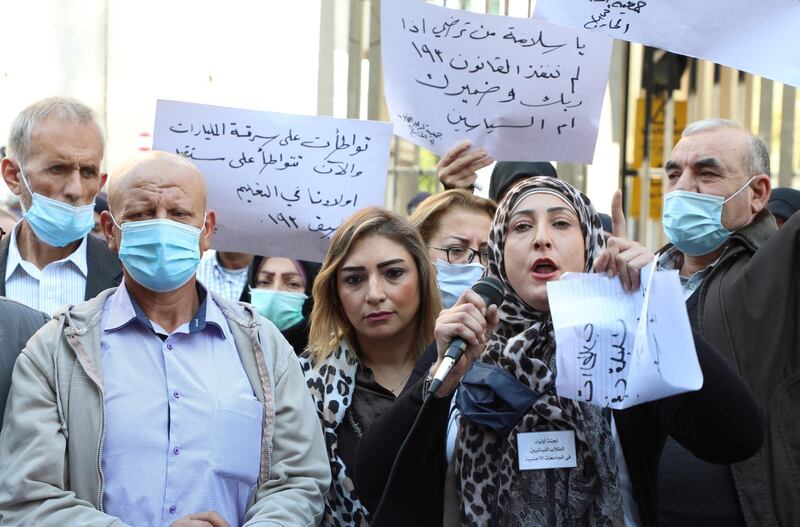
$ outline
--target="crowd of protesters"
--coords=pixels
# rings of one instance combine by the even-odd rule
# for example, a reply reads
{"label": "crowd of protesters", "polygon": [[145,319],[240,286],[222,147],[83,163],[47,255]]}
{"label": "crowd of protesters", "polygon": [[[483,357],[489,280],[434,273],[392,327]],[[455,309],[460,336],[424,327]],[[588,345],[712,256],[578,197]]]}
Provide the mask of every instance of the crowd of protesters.
{"label": "crowd of protesters", "polygon": [[[405,215],[375,207],[358,210],[335,231],[323,262],[209,250],[218,217],[208,206],[204,175],[185,157],[160,151],[136,155],[108,175],[102,171],[105,137],[94,112],[78,100],[60,97],[41,100],[22,110],[12,124],[0,170],[21,211],[0,209],[0,411],[0,525],[225,527],[270,525],[749,526],[800,526],[800,280],[800,191],[771,188],[768,152],[762,141],[732,121],[712,119],[689,124],[667,161],[662,224],[670,244],[653,253],[627,236],[620,194],[615,195],[610,217],[602,218],[586,195],[560,179],[550,162],[496,162],[487,200],[472,193],[477,171],[495,162],[488,153],[461,142],[442,158],[437,169],[445,192],[416,196]],[[678,270],[704,383],[701,389],[613,412],[557,395],[555,339],[546,285],[567,272],[603,273],[619,278],[627,291],[639,288],[641,270],[655,260],[658,270]],[[575,467],[526,470],[519,467],[517,434],[562,430],[574,434]],[[463,339],[466,349],[440,383],[433,381],[453,339]],[[502,290],[492,303],[470,287],[489,278]]]}

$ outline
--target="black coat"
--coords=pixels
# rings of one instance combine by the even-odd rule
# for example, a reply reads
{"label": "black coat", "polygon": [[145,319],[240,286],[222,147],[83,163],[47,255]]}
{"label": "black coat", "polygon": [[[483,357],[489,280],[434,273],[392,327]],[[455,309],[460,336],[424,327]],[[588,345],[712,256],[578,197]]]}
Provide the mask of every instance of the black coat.
{"label": "black coat", "polygon": [[742,514],[748,526],[800,526],[800,214],[794,214],[779,231],[771,214],[765,209],[760,212],[751,224],[732,235],[718,262],[704,279],[699,290],[686,302],[692,325],[724,358],[740,376],[766,411],[766,435],[763,447],[756,455],[730,467]]}
{"label": "black coat", "polygon": [[10,387],[13,368],[17,357],[32,335],[49,320],[49,316],[13,300],[0,296],[0,429],[2,429],[3,415],[7,397]]}

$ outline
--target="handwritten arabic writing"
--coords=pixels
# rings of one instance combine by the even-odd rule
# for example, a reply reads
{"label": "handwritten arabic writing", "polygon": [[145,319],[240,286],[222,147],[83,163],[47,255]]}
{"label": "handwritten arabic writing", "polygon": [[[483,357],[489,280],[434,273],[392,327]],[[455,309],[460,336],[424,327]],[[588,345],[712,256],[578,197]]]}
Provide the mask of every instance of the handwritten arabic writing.
{"label": "handwritten arabic writing", "polygon": [[192,160],[205,175],[209,189],[209,207],[217,211],[219,228],[212,242],[217,249],[292,257],[320,262],[332,234],[345,218],[363,206],[383,204],[391,125],[383,123],[300,116],[217,107],[170,101],[158,101],[154,148],[175,152]]}
{"label": "handwritten arabic writing", "polygon": [[680,285],[676,273],[654,272],[648,267],[642,273],[642,286],[637,292],[625,293],[619,280],[591,274],[567,274],[565,279],[548,284],[548,296],[556,336],[557,366],[556,390],[560,395],[599,406],[620,409],[699,387],[702,383]]}
{"label": "handwritten arabic writing", "polygon": [[[312,169],[319,174],[346,175],[353,178],[362,175],[364,171],[356,171],[356,162],[346,160],[368,150],[371,140],[369,136],[357,137],[355,133],[347,137],[337,129],[332,139],[322,139],[318,136],[305,140],[290,128],[287,133],[277,133],[270,135],[253,133],[251,124],[244,125],[245,134],[240,132],[236,122],[226,123],[191,123],[187,126],[179,122],[169,126],[169,131],[175,134],[188,134],[206,141],[221,137],[226,135],[240,139],[244,139],[253,144],[248,151],[242,151],[240,156],[234,155],[229,157],[197,152],[198,146],[191,144],[185,144],[174,151],[196,161],[227,162],[228,168],[239,169],[250,164],[259,165],[259,174],[269,167],[278,172],[303,165],[304,155],[294,152],[302,152],[306,149],[322,149],[324,154],[321,163],[313,165]],[[295,155],[271,150],[290,150]],[[332,158],[336,154],[345,159]]]}
{"label": "handwritten arabic writing", "polygon": [[[591,403],[596,402],[595,395],[595,384],[599,383],[601,387],[598,393],[603,394],[601,404],[605,406],[623,402],[627,396],[625,392],[628,358],[632,354],[627,350],[630,346],[626,324],[624,318],[618,318],[610,324],[600,324],[586,323],[583,328],[584,335],[577,354],[580,373],[580,387],[577,392],[578,399]],[[598,354],[610,346],[611,353],[603,354],[603,358],[598,364]],[[607,387],[613,385],[613,390]]]}
{"label": "handwritten arabic writing", "polygon": [[592,158],[611,49],[611,40],[530,20],[476,14],[423,3],[398,3],[384,0],[382,18],[384,71],[387,101],[401,136],[442,154],[455,143],[467,137],[475,144],[487,148],[497,159],[548,159],[589,162]]}
{"label": "handwritten arabic writing", "polygon": [[611,31],[616,32],[620,30],[622,34],[627,33],[630,28],[630,23],[625,20],[632,14],[639,15],[648,2],[641,0],[636,1],[604,0],[587,0],[592,4],[600,4],[598,13],[591,15],[591,19],[584,24],[584,28],[592,30],[602,28],[606,28]]}
{"label": "handwritten arabic writing", "polygon": [[723,3],[719,2],[688,0],[537,0],[534,18],[563,26],[588,30],[682,55],[699,58],[800,87],[800,46],[795,45],[797,29],[800,25],[800,10],[796,2],[784,0],[727,0]]}

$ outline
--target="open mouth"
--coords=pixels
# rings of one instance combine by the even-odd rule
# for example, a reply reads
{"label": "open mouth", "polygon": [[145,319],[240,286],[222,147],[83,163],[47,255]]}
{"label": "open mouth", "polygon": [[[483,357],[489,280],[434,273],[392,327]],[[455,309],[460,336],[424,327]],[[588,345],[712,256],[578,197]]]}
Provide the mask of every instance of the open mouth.
{"label": "open mouth", "polygon": [[542,279],[547,279],[555,277],[558,270],[558,266],[553,261],[548,258],[540,258],[534,261],[531,267],[531,271],[534,277]]}

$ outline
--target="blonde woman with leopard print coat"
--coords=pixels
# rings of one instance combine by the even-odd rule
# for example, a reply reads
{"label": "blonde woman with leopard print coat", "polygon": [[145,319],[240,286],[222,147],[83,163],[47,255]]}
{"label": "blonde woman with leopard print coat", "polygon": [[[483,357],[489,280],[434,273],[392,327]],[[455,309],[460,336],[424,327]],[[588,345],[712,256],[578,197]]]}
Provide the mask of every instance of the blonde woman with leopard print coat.
{"label": "blonde woman with leopard print coat", "polygon": [[360,491],[353,483],[352,468],[358,456],[360,439],[385,410],[394,404],[398,396],[416,386],[425,373],[414,370],[428,343],[432,341],[435,321],[441,307],[435,276],[424,242],[411,223],[392,212],[377,208],[368,208],[354,214],[337,229],[312,291],[315,302],[312,312],[308,352],[301,357],[302,366],[323,429],[332,471],[333,482],[326,496],[323,525],[335,527],[367,526],[371,515],[359,498]]}

